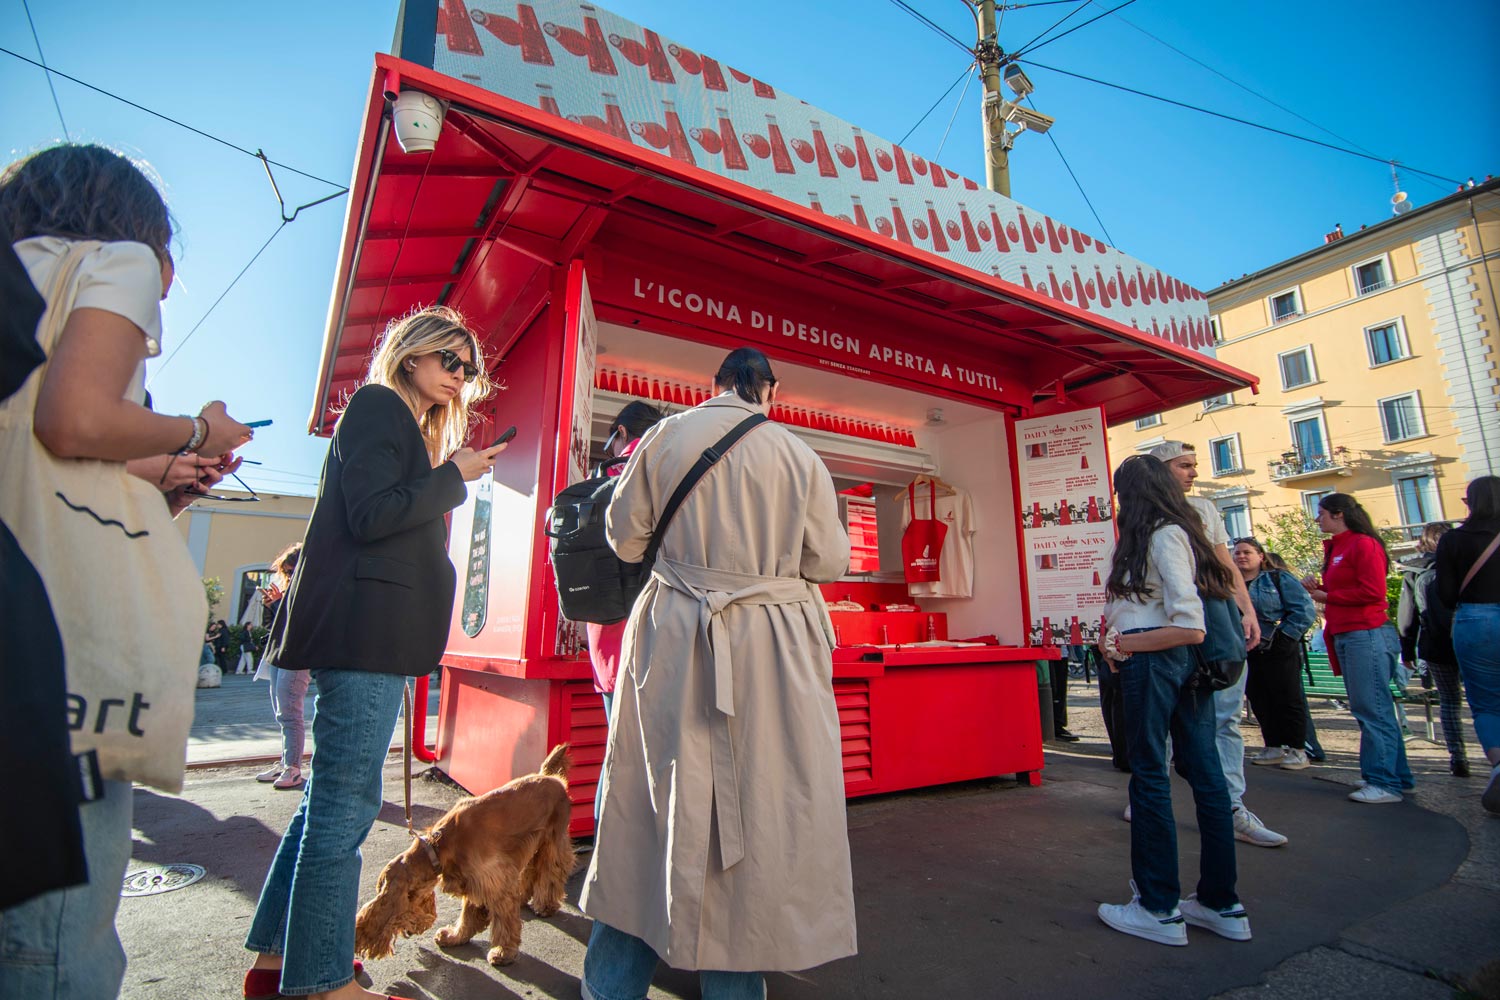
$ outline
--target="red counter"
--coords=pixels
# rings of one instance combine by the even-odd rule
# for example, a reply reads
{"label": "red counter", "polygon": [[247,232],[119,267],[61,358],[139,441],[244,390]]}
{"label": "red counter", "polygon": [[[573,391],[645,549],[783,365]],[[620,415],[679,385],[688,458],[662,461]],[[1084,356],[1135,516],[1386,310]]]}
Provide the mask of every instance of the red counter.
{"label": "red counter", "polygon": [[[833,687],[839,713],[846,794],[853,797],[1007,774],[1028,785],[1039,785],[1043,760],[1035,661],[1057,655],[1055,650],[991,647],[937,649],[853,647],[834,651]],[[459,784],[477,794],[533,769],[553,744],[571,743],[572,835],[592,834],[594,796],[608,733],[601,700],[593,688],[587,660],[520,662],[450,658],[445,660],[438,739],[439,765]],[[462,716],[464,739],[455,742],[453,720]]]}

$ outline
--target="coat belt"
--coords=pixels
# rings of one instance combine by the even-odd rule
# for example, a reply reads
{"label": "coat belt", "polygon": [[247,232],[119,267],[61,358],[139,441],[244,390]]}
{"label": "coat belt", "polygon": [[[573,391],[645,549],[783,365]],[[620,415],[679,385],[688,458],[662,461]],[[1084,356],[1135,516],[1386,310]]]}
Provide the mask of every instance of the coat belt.
{"label": "coat belt", "polygon": [[722,869],[729,869],[744,857],[743,823],[729,718],[735,714],[732,642],[721,612],[733,605],[780,605],[814,603],[821,618],[827,618],[819,592],[814,586],[801,578],[767,577],[714,569],[658,558],[652,574],[662,584],[699,602],[699,629],[711,656],[714,710],[709,712],[714,810]]}

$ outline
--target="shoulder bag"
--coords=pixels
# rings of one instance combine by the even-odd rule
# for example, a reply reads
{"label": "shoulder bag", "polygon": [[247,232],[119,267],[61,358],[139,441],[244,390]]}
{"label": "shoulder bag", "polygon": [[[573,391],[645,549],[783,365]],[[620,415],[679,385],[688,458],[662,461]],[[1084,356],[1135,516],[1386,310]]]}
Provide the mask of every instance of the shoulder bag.
{"label": "shoulder bag", "polygon": [[1246,654],[1241,611],[1232,598],[1220,598],[1207,595],[1200,590],[1199,595],[1204,607],[1205,638],[1202,643],[1192,647],[1197,663],[1194,681],[1215,691],[1227,689],[1237,684],[1245,668]]}
{"label": "shoulder bag", "polygon": [[[124,462],[57,458],[34,435],[34,410],[46,369],[45,363],[0,410],[0,515],[38,571],[51,598],[63,644],[72,750],[80,756],[93,756],[103,779],[138,781],[174,794],[182,789],[188,731],[192,721],[198,662],[208,611],[203,583],[159,490],[126,472]],[[52,273],[45,294],[48,308],[37,330],[37,342],[50,358],[75,301],[81,264],[101,243],[72,243]]]}

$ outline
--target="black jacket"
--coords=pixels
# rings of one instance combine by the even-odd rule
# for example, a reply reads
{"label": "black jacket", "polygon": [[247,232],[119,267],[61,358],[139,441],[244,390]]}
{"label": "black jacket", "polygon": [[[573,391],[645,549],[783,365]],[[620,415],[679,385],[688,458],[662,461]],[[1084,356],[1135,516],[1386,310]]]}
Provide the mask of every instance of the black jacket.
{"label": "black jacket", "polygon": [[353,395],[335,430],[297,569],[274,625],[267,655],[277,667],[296,670],[332,668],[421,676],[435,670],[445,647],[456,589],[456,573],[447,555],[445,513],[464,502],[466,489],[458,468],[450,461],[433,469],[411,410],[394,390],[367,384]]}

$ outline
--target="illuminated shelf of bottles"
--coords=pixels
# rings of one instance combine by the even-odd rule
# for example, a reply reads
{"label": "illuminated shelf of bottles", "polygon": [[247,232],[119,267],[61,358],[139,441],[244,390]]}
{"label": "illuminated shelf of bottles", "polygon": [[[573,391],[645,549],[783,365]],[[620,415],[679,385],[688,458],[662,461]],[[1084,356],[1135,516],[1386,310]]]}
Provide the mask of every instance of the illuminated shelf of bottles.
{"label": "illuminated shelf of bottles", "polygon": [[[912,431],[891,424],[838,414],[788,403],[773,403],[769,414],[770,418],[793,427],[867,440],[900,447],[916,448],[916,441]],[[709,398],[709,390],[673,380],[648,377],[601,367],[595,375],[595,387],[601,391],[685,408],[695,406]]]}

